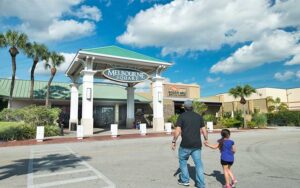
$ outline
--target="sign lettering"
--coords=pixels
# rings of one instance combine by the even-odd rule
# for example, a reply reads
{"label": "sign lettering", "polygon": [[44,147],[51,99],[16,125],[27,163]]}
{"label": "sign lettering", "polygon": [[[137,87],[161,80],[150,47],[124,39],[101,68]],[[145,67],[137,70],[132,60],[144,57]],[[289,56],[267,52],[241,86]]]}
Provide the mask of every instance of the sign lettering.
{"label": "sign lettering", "polygon": [[110,68],[112,69],[107,69],[103,71],[103,75],[107,78],[118,82],[133,83],[141,82],[147,80],[149,76],[144,72],[138,70],[121,68]]}
{"label": "sign lettering", "polygon": [[186,97],[187,94],[186,89],[180,88],[176,88],[175,86],[171,86],[173,87],[170,87],[168,91],[168,95],[171,97]]}

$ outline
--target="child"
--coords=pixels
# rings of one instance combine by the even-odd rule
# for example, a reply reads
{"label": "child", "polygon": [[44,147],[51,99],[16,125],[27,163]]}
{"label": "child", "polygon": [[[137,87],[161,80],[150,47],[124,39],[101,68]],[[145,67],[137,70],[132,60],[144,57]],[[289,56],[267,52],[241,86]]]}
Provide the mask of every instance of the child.
{"label": "child", "polygon": [[[212,145],[208,143],[205,143],[206,146],[211,148],[214,149],[218,149],[219,147],[221,154],[221,164],[223,168],[226,184],[224,187],[224,188],[228,188],[235,187],[235,185],[237,182],[231,170],[231,166],[233,165],[234,161],[234,153],[236,152],[236,148],[233,141],[229,139],[230,137],[230,131],[227,129],[223,129],[221,132],[222,139],[218,140],[218,144],[214,144]],[[230,177],[232,181],[231,185],[230,183]]]}

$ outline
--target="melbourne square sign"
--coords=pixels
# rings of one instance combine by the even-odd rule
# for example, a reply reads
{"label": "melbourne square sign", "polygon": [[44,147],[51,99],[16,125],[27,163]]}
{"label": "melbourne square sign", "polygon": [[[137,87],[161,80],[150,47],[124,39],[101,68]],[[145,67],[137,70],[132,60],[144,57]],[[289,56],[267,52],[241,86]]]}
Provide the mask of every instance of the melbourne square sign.
{"label": "melbourne square sign", "polygon": [[137,70],[133,69],[119,68],[111,68],[103,71],[103,76],[104,76],[108,79],[119,82],[131,83],[135,83],[144,81],[148,79],[149,77],[147,73]]}

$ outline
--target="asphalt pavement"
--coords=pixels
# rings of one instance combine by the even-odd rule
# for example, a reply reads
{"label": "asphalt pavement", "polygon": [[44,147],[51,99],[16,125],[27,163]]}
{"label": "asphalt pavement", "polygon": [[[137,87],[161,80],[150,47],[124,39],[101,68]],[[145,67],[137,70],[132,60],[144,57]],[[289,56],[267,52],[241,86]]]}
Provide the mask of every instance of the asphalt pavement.
{"label": "asphalt pavement", "polygon": [[[136,139],[57,144],[28,146],[6,147],[0,148],[0,188],[7,188],[59,187],[68,188],[92,188],[107,187],[130,188],[170,188],[183,187],[177,184],[178,172],[178,164],[177,151],[171,151],[171,143],[172,137],[157,137],[153,138]],[[288,127],[264,130],[252,130],[232,133],[232,138],[235,142],[237,147],[236,159],[233,170],[238,180],[237,187],[248,188],[252,187],[271,188],[300,188],[300,128]],[[219,151],[203,148],[202,155],[204,165],[207,188],[221,188],[224,183],[223,173],[219,160]],[[189,166],[191,176],[190,187],[194,187],[195,172],[194,165],[191,159]],[[219,138],[219,134],[210,134],[209,138],[210,142],[214,142]]]}

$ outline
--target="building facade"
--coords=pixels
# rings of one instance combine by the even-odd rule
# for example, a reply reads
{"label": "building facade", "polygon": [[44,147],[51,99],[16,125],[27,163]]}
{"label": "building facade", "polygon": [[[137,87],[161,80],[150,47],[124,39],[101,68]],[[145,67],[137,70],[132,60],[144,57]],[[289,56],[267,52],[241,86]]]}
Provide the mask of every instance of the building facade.
{"label": "building facade", "polygon": [[[283,89],[275,88],[258,88],[255,93],[250,96],[246,98],[247,103],[245,104],[246,112],[247,113],[253,113],[255,109],[259,111],[260,112],[264,113],[268,112],[268,108],[269,104],[267,99],[270,97],[275,100],[277,98],[279,98],[281,102],[286,104],[288,108],[288,110],[295,111],[299,111],[300,109],[300,88]],[[234,111],[243,110],[243,106],[239,103],[239,98],[236,99],[228,93],[222,93],[224,94],[219,94],[215,96],[205,97],[204,100],[212,100],[222,102],[222,106],[221,110],[224,112],[230,112]]]}

